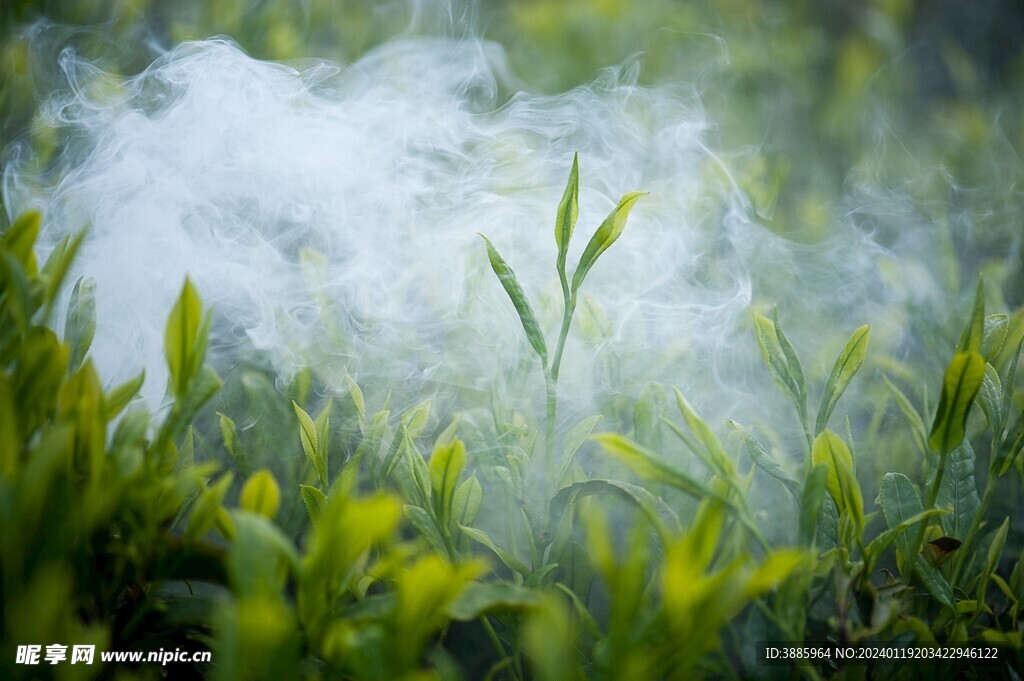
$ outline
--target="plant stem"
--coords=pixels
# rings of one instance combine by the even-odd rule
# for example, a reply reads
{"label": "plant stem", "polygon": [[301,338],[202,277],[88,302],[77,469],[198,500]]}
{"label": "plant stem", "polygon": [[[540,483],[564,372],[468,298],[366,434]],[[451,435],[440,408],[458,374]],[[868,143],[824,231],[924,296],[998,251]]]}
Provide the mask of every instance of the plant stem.
{"label": "plant stem", "polygon": [[991,501],[996,485],[996,477],[990,472],[980,503],[967,533],[954,561],[950,582],[954,587],[959,577],[974,539],[980,527],[984,515]]}
{"label": "plant stem", "polygon": [[[923,510],[929,510],[934,509],[944,473],[948,456],[948,453],[940,454],[939,463],[933,483],[928,492],[927,502]],[[915,563],[920,552],[927,527],[927,521],[922,521],[912,546],[912,550],[908,558],[910,562],[909,570],[908,583],[911,581]]]}

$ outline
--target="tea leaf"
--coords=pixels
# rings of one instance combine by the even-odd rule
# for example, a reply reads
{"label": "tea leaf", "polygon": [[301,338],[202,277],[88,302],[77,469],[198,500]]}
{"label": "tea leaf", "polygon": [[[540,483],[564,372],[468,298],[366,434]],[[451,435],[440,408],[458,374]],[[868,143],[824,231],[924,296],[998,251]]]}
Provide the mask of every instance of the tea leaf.
{"label": "tea leaf", "polygon": [[457,437],[451,444],[435,447],[429,462],[429,471],[437,515],[444,521],[453,516],[452,511],[452,505],[456,487],[463,468],[465,464],[466,453],[465,446]]}
{"label": "tea leaf", "polygon": [[442,555],[447,555],[447,549],[443,538],[430,514],[424,509],[418,506],[410,504],[406,504],[403,508],[403,512],[406,518],[423,539],[426,540],[433,550]]}
{"label": "tea leaf", "polygon": [[863,527],[863,504],[860,488],[854,472],[852,456],[846,445],[838,435],[827,429],[815,439],[812,449],[812,462],[814,466],[825,465],[828,471],[826,487],[840,514],[848,510],[859,527]]}
{"label": "tea leaf", "polygon": [[1003,388],[998,373],[991,364],[986,363],[984,369],[984,375],[975,401],[980,406],[993,433],[997,437],[1001,435],[1004,423],[1003,404]]}
{"label": "tea leaf", "polygon": [[[912,518],[919,516],[924,509],[917,489],[909,478],[903,474],[890,472],[883,477],[878,500],[888,527],[890,531],[906,526]],[[907,536],[897,532],[894,536],[897,543],[897,548],[902,561],[901,566],[906,566],[910,560],[911,542]],[[906,567],[901,567],[902,572]]]}
{"label": "tea leaf", "polygon": [[253,512],[272,521],[280,506],[280,490],[276,481],[270,471],[266,469],[260,469],[249,477],[242,489],[239,504],[242,509]]}
{"label": "tea leaf", "polygon": [[451,517],[455,523],[470,526],[478,514],[481,506],[483,493],[481,485],[475,475],[463,482],[454,493]]}
{"label": "tea leaf", "polygon": [[498,612],[516,612],[536,607],[540,602],[540,596],[536,591],[507,582],[472,583],[453,601],[448,606],[448,614],[452,619],[469,622],[478,618],[487,613]]}
{"label": "tea leaf", "polygon": [[836,404],[864,362],[870,338],[870,328],[867,324],[860,327],[854,332],[837,359],[827,382],[818,413],[815,431],[816,435],[820,434],[825,428]]}
{"label": "tea leaf", "polygon": [[486,532],[474,528],[459,524],[459,528],[468,536],[472,539],[490,550],[500,559],[503,564],[511,570],[520,574],[525,577],[530,577],[530,570],[517,558],[508,552],[497,546]]}
{"label": "tea leaf", "polygon": [[39,233],[41,224],[41,214],[37,211],[30,211],[22,214],[15,221],[3,234],[0,240],[0,248],[10,252],[22,265],[27,275],[34,275],[37,271],[37,263],[33,248]]}
{"label": "tea leaf", "polygon": [[731,424],[743,434],[746,450],[754,464],[767,474],[782,483],[799,503],[802,495],[801,486],[768,452],[760,441],[747,429],[732,420]]}
{"label": "tea leaf", "polygon": [[689,474],[662,461],[654,454],[644,449],[620,435],[612,433],[604,433],[592,436],[604,449],[640,477],[644,479],[673,487],[689,495],[699,499],[720,496],[706,485]]}
{"label": "tea leaf", "polygon": [[911,403],[909,399],[887,376],[883,375],[883,380],[889,388],[896,400],[897,405],[907,420],[915,439],[922,452],[926,452],[928,448],[927,437],[927,432],[924,421],[918,411]]}
{"label": "tea leaf", "polygon": [[113,420],[135,397],[143,384],[146,372],[142,372],[136,377],[125,382],[106,393],[104,399],[105,413],[107,421]]}
{"label": "tea leaf", "polygon": [[546,370],[548,358],[546,343],[531,307],[513,271],[507,264],[489,240],[481,234],[485,242],[491,266],[512,302],[519,316],[528,340],[541,360],[542,365]]}
{"label": "tea leaf", "polygon": [[985,363],[983,357],[976,351],[955,353],[945,373],[940,401],[929,439],[930,446],[941,455],[946,455],[964,439],[967,419],[970,408],[983,380]]}
{"label": "tea leaf", "polygon": [[984,356],[986,360],[991,361],[997,356],[1002,348],[1008,333],[1009,325],[1009,318],[1007,314],[1002,313],[985,316],[984,325],[983,339],[980,352]]}
{"label": "tea leaf", "polygon": [[[887,547],[895,540],[905,538],[905,533],[916,524],[936,515],[941,515],[946,512],[941,509],[928,509],[908,518],[893,527],[884,531],[877,536],[865,547],[864,554],[871,560],[876,560]],[[907,555],[904,550],[903,555]]]}
{"label": "tea leaf", "polygon": [[996,531],[988,548],[986,556],[987,572],[990,574],[995,572],[1002,554],[1009,529],[1009,517],[1006,517],[1001,525]]}
{"label": "tea leaf", "polygon": [[980,352],[983,344],[985,325],[985,305],[984,282],[983,278],[979,277],[971,317],[961,336],[956,349],[957,353]]}
{"label": "tea leaf", "polygon": [[803,402],[803,394],[792,373],[785,358],[785,354],[779,342],[774,323],[756,312],[754,316],[756,335],[763,359],[773,376],[780,390],[800,409]]}
{"label": "tea leaf", "polygon": [[365,418],[365,400],[362,391],[356,382],[346,370],[343,377],[349,390],[349,394],[356,409],[359,417],[361,426]]}
{"label": "tea leaf", "polygon": [[592,432],[596,424],[604,417],[597,415],[585,419],[574,426],[564,438],[562,451],[564,459],[558,479],[558,488],[564,487],[566,480],[570,473],[571,466],[575,458],[576,453]]}
{"label": "tea leaf", "polygon": [[949,514],[942,517],[942,526],[947,535],[961,540],[965,538],[980,504],[975,477],[975,452],[966,439],[948,455],[946,471],[943,476],[937,498],[937,505],[950,510]]}
{"label": "tea leaf", "polygon": [[941,604],[951,609],[954,608],[954,597],[951,587],[943,574],[929,563],[924,557],[919,555],[914,562],[914,571],[921,583],[933,598]]}
{"label": "tea leaf", "polygon": [[592,495],[606,495],[621,499],[633,505],[644,514],[663,539],[668,539],[671,535],[679,532],[681,524],[677,515],[664,500],[640,486],[609,479],[593,479],[575,483],[559,491],[550,502],[551,515],[552,519],[561,519],[565,513],[573,513],[573,507],[579,500]]}
{"label": "tea leaf", "polygon": [[318,520],[323,510],[327,503],[327,498],[322,491],[315,487],[304,485],[300,485],[300,492],[310,520],[314,522]]}
{"label": "tea leaf", "polygon": [[784,332],[778,318],[778,307],[773,309],[772,323],[779,346],[782,350],[788,368],[798,392],[800,403],[799,407],[803,416],[806,402],[806,381],[802,367],[795,349]]}
{"label": "tea leaf", "polygon": [[578,152],[574,157],[566,188],[558,207],[555,228],[555,238],[558,256],[557,260],[559,272],[564,272],[566,255],[578,216],[579,211],[578,206],[579,183],[578,170]]}
{"label": "tea leaf", "polygon": [[734,464],[725,451],[716,435],[699,416],[679,391],[675,390],[677,404],[688,426],[709,454],[713,469],[718,474],[731,483],[736,480],[736,474]]}
{"label": "tea leaf", "polygon": [[825,495],[829,469],[825,466],[815,466],[808,472],[800,500],[800,517],[799,532],[800,544],[804,546],[811,546],[816,537],[823,500]]}
{"label": "tea leaf", "polygon": [[327,461],[320,449],[315,424],[311,418],[296,402],[292,401],[293,408],[297,417],[299,424],[300,443],[304,453],[313,466],[319,482],[326,486],[328,482],[327,473]]}
{"label": "tea leaf", "polygon": [[90,277],[83,277],[77,281],[72,292],[65,323],[64,341],[69,347],[71,351],[69,367],[73,372],[80,367],[92,343],[96,328],[96,308],[95,299],[96,281]]}
{"label": "tea leaf", "polygon": [[190,280],[186,279],[184,286],[167,322],[165,333],[165,352],[170,374],[172,390],[175,397],[179,399],[186,397],[190,384],[198,369],[202,358],[196,356],[197,344],[203,322],[202,306],[198,295]]}
{"label": "tea leaf", "polygon": [[425,429],[428,421],[431,409],[431,400],[428,399],[416,405],[404,413],[401,418],[402,425],[410,438],[415,438],[420,436]]}
{"label": "tea leaf", "polygon": [[648,192],[632,192],[623,196],[616,207],[595,232],[585,249],[575,270],[572,282],[571,290],[576,292],[600,255],[612,245],[623,233],[629,213],[640,197],[644,196]]}

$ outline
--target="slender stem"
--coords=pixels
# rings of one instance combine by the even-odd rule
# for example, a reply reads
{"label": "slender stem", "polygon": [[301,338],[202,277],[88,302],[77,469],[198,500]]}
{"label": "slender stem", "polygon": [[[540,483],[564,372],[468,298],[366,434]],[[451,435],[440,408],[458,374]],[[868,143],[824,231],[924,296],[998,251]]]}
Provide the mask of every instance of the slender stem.
{"label": "slender stem", "polygon": [[980,503],[972,522],[954,561],[950,585],[955,586],[965,562],[974,539],[980,528],[981,523],[993,496],[996,485],[996,477],[990,472]]}
{"label": "slender stem", "polygon": [[553,379],[557,383],[563,351],[577,302],[577,298],[575,292],[570,295],[566,295],[564,302],[564,313],[558,341],[552,362],[551,371]]}
{"label": "slender stem", "polygon": [[[939,463],[933,483],[929,490],[926,504],[923,510],[929,510],[934,509],[941,484],[944,475],[948,454],[940,454]],[[927,527],[927,521],[922,521],[912,546],[912,550],[908,558],[910,562],[909,570],[908,583],[911,581],[915,562],[920,551]]]}

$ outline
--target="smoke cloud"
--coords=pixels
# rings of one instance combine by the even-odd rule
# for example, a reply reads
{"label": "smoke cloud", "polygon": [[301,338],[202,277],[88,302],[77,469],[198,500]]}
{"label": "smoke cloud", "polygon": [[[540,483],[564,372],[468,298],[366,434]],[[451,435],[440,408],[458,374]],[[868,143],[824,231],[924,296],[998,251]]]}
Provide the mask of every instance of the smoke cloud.
{"label": "smoke cloud", "polygon": [[638,61],[609,70],[590,85],[552,96],[533,95],[511,74],[499,45],[474,39],[402,38],[380,46],[348,67],[325,62],[271,63],[252,59],[227,38],[179,45],[135,77],[115,79],[66,50],[60,57],[61,78],[44,103],[42,117],[68,141],[50,170],[37,175],[25,150],[9,150],[3,188],[10,215],[35,207],[44,211],[44,246],[52,247],[67,231],[89,228],[76,273],[97,279],[98,330],[91,354],[105,379],[113,383],[146,369],[145,398],[160,405],[166,382],[162,345],[164,322],[187,275],[216,314],[210,357],[225,376],[253,349],[266,353],[283,379],[309,365],[328,388],[344,392],[345,369],[375,394],[391,391],[406,404],[430,396],[451,407],[461,395],[500,392],[526,403],[541,396],[539,365],[531,357],[515,312],[487,265],[480,231],[492,239],[520,278],[550,336],[556,334],[562,306],[555,272],[554,217],[574,152],[579,151],[581,174],[580,217],[568,261],[575,264],[589,236],[625,192],[645,189],[624,234],[591,271],[563,366],[563,420],[573,420],[619,394],[635,395],[648,380],[677,386],[710,416],[760,420],[785,412],[758,355],[750,315],[782,302],[781,318],[801,320],[789,335],[811,361],[829,364],[850,332],[861,323],[873,322],[873,351],[906,343],[900,312],[907,304],[923,305],[935,289],[927,246],[908,236],[884,245],[852,220],[841,220],[820,244],[795,243],[765,228],[732,178],[728,150],[715,150],[715,128],[692,87],[637,85]]}

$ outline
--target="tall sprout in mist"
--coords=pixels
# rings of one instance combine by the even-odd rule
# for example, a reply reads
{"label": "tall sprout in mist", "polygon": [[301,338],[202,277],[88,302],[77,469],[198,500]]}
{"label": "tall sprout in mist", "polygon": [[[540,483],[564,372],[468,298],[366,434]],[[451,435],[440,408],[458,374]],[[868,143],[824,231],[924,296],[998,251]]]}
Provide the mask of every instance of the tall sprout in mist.
{"label": "tall sprout in mist", "polygon": [[[493,390],[501,395],[506,419],[530,418],[541,377],[507,358],[522,356],[523,339],[502,292],[492,285],[476,232],[482,228],[510,263],[542,329],[563,328],[574,318],[579,334],[558,333],[567,361],[549,364],[559,395],[557,414],[545,427],[560,429],[597,412],[612,418],[616,399],[635,397],[649,381],[681,387],[702,410],[777,429],[788,422],[758,368],[761,359],[749,343],[751,312],[779,301],[789,329],[813,326],[817,344],[843,343],[838,330],[871,318],[876,344],[914,348],[904,322],[908,309],[940,305],[937,244],[923,238],[925,225],[906,220],[899,240],[883,246],[872,233],[846,220],[815,244],[795,242],[761,225],[732,174],[729,155],[714,150],[716,126],[702,106],[700,92],[686,83],[638,86],[639,61],[606,71],[592,84],[552,96],[534,95],[510,72],[501,46],[476,39],[401,38],[381,45],[348,66],[328,62],[274,63],[254,60],[227,39],[187,43],[170,50],[134,78],[111,77],[68,50],[60,53],[60,73],[43,98],[39,120],[62,139],[61,154],[39,174],[27,145],[12,145],[4,160],[4,197],[11,216],[36,207],[44,216],[39,248],[52,249],[69,230],[89,225],[77,272],[96,281],[97,336],[89,354],[109,381],[122,381],[146,369],[145,398],[153,405],[165,398],[161,322],[186,274],[215,310],[209,356],[225,379],[256,356],[285,382],[308,367],[325,393],[345,393],[347,373],[382,398],[391,390],[398,409],[432,398],[438,415],[481,407]],[[564,163],[578,149],[591,178],[569,200],[583,224],[600,224],[626,187],[643,187],[652,193],[616,248],[617,268],[589,268],[581,241],[559,240],[557,272],[549,268],[550,248],[536,233],[564,191]],[[588,265],[570,274],[565,262]]]}
{"label": "tall sprout in mist", "polygon": [[629,213],[636,202],[646,192],[632,192],[623,196],[616,207],[595,232],[588,243],[574,271],[570,285],[566,270],[566,256],[579,213],[579,170],[577,153],[574,157],[567,185],[558,208],[554,232],[557,251],[556,267],[561,288],[563,309],[561,325],[554,352],[550,359],[545,338],[531,306],[514,272],[490,241],[484,237],[490,264],[517,311],[530,344],[540,359],[546,382],[546,410],[545,463],[549,477],[553,472],[555,437],[555,421],[557,414],[557,385],[563,352],[577,304],[579,288],[600,255],[618,240],[624,230]]}

